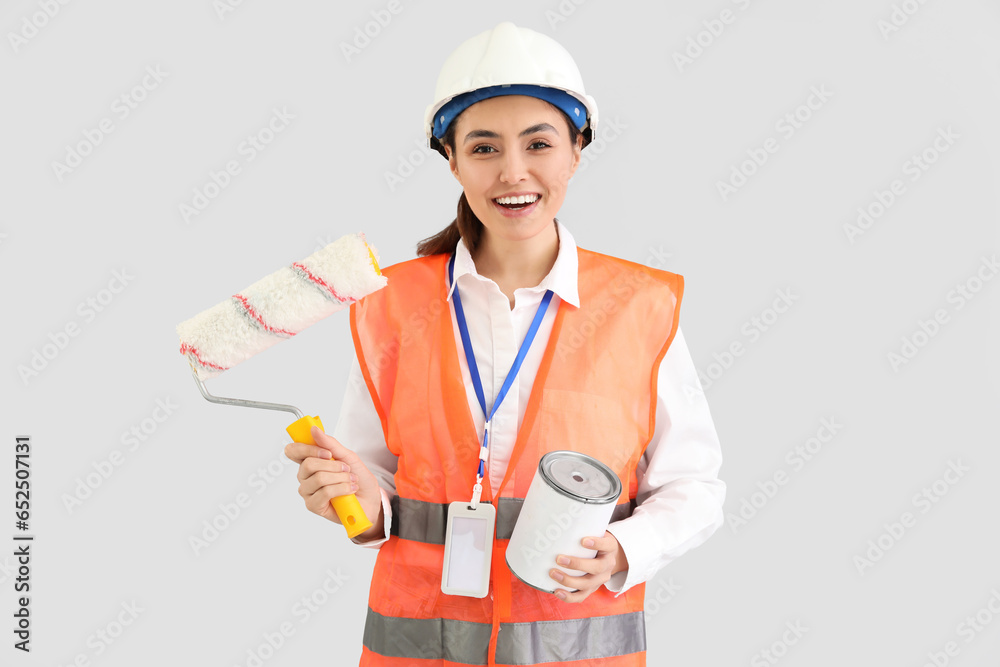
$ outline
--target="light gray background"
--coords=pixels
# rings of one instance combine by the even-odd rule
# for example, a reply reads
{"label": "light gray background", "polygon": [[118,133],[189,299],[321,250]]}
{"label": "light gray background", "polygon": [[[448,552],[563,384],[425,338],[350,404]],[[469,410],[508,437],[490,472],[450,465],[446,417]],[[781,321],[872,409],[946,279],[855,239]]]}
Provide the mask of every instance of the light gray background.
{"label": "light gray background", "polygon": [[[80,655],[98,665],[239,665],[286,621],[294,632],[264,665],[357,664],[374,552],[351,546],[340,528],[305,511],[291,465],[264,487],[251,476],[282,459],[284,415],[210,405],[200,397],[177,347],[174,325],[345,233],[365,231],[387,265],[413,257],[415,244],[449,223],[460,191],[442,158],[420,152],[422,118],[443,59],[463,40],[506,20],[552,35],[574,55],[610,135],[575,178],[560,216],[581,246],[676,272],[687,278],[682,322],[696,365],[717,377],[705,388],[724,450],[730,517],[779,471],[788,479],[745,526],[724,525],[708,543],[664,569],[647,587],[649,661],[656,665],[770,665],[759,652],[775,644],[783,665],[922,665],[953,640],[959,651],[949,665],[998,665],[1000,605],[997,454],[999,278],[988,282],[961,310],[947,296],[1000,250],[997,222],[1000,10],[993,1],[895,2],[916,12],[898,30],[883,36],[894,2],[755,0],[751,2],[400,2],[401,11],[349,62],[341,50],[387,3],[245,2],[221,18],[211,2],[70,2],[19,48],[9,41],[40,10],[38,2],[18,0],[0,6],[0,170],[0,271],[3,323],[0,540],[13,544],[13,436],[33,436],[33,649],[29,657],[12,649],[12,548],[0,547],[3,664],[68,665]],[[347,315],[342,312],[210,383],[216,393],[293,403],[335,425],[352,353]],[[234,158],[243,169],[205,211],[186,224],[177,208]],[[772,136],[781,148],[725,202],[715,185]],[[906,192],[852,244],[843,230],[898,177]],[[61,182],[51,166],[107,117],[115,129]],[[939,308],[950,318],[909,362],[895,370],[888,358]],[[276,107],[296,118],[251,163],[237,151],[240,143],[266,125]],[[243,492],[252,502],[197,556],[188,541]],[[949,126],[959,137],[916,182],[903,165]],[[725,10],[735,18],[683,72],[673,57]],[[71,322],[80,330],[40,373],[24,381],[17,370]],[[796,471],[785,455],[815,435],[826,417],[843,426],[812,460]],[[141,84],[147,66],[169,74],[124,120],[111,109],[115,99]],[[72,512],[63,500],[116,449],[124,461]],[[969,468],[926,513],[912,498],[943,476],[951,460]],[[789,139],[775,125],[807,101],[812,86],[832,94]],[[766,312],[781,290],[792,291],[794,304],[754,341],[743,328]],[[90,321],[77,306],[101,293],[121,269],[134,278]],[[94,640],[133,601],[143,610],[109,647]],[[307,621],[294,605],[321,590],[331,571],[341,581]],[[892,547],[867,569],[855,563],[879,537]],[[132,452],[120,438],[144,423],[157,428]],[[746,350],[720,375],[712,365],[734,341]],[[897,540],[885,532],[906,511],[916,519]],[[781,649],[787,622],[809,629],[795,644]],[[178,406],[163,423],[150,422],[158,399]],[[416,168],[392,190],[385,179],[403,162]],[[979,632],[961,632],[960,624],[983,609]]]}

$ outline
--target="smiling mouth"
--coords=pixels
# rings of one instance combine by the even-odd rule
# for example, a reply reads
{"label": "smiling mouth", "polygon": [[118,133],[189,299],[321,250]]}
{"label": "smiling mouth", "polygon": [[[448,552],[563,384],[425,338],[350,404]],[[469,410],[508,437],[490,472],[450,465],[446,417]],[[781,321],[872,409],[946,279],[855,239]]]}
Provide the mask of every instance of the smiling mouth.
{"label": "smiling mouth", "polygon": [[498,205],[509,210],[518,210],[526,208],[538,202],[542,197],[537,194],[523,195],[515,197],[504,197],[494,198],[493,202]]}

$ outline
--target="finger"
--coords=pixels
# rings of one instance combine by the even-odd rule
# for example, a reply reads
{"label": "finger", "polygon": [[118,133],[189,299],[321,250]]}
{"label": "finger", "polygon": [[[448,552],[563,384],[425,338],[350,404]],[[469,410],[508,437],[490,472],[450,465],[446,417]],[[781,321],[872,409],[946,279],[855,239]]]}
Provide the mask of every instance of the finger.
{"label": "finger", "polygon": [[290,459],[300,465],[304,459],[308,457],[316,457],[324,459],[332,459],[332,454],[329,450],[313,445],[292,442],[285,445],[284,454]]}
{"label": "finger", "polygon": [[336,439],[323,431],[318,426],[313,426],[311,431],[314,441],[318,446],[331,452],[334,459],[343,461],[350,466],[363,465],[360,460],[357,454],[347,448]]}
{"label": "finger", "polygon": [[357,487],[356,476],[351,473],[319,471],[315,473],[301,482],[299,489],[300,496],[310,496],[319,492],[332,494],[329,498],[345,495],[355,492]]}
{"label": "finger", "polygon": [[339,518],[331,505],[331,500],[339,495],[334,489],[339,488],[335,485],[322,488],[316,493],[304,497],[306,507],[309,511],[334,521],[337,523],[341,523]]}
{"label": "finger", "polygon": [[345,473],[350,472],[349,466],[345,463],[339,461],[322,459],[315,457],[307,457],[300,465],[296,476],[301,483],[317,472]]}
{"label": "finger", "polygon": [[596,537],[592,536],[583,538],[580,543],[586,548],[595,550],[601,553],[608,553],[614,551],[618,546],[618,542],[616,538],[607,531],[602,537]]}
{"label": "finger", "polygon": [[596,587],[589,589],[581,589],[573,592],[562,590],[557,590],[555,594],[562,601],[569,603],[578,603],[588,598],[596,589]]}
{"label": "finger", "polygon": [[570,589],[593,590],[602,585],[611,578],[609,573],[587,574],[579,576],[570,575],[557,569],[550,571],[549,576],[563,586]]}
{"label": "finger", "polygon": [[586,558],[578,557],[570,557],[566,555],[557,555],[556,562],[557,566],[569,569],[578,570],[590,574],[596,574],[604,570],[608,566],[603,561],[601,557]]}
{"label": "finger", "polygon": [[338,484],[340,485],[328,485],[323,487],[316,492],[310,495],[302,495],[308,508],[312,511],[322,515],[330,513],[328,507],[335,498],[347,496],[350,491],[350,485]]}

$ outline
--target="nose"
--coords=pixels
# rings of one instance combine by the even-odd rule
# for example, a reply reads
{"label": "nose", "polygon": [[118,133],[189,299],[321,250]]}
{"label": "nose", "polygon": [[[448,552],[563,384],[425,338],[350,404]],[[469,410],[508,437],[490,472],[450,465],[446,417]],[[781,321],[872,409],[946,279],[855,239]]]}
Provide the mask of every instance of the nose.
{"label": "nose", "polygon": [[525,158],[520,152],[516,151],[507,151],[502,159],[500,178],[504,183],[516,183],[527,179],[527,164]]}

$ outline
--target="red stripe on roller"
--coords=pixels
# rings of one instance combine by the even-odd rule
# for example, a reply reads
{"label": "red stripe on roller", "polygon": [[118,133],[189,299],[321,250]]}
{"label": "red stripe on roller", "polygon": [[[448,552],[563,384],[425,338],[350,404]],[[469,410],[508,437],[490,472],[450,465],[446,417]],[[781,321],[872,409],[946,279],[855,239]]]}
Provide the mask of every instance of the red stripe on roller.
{"label": "red stripe on roller", "polygon": [[246,297],[240,294],[236,294],[233,298],[237,299],[243,306],[249,316],[261,326],[265,330],[271,333],[290,336],[294,336],[296,333],[280,329],[274,328],[265,322],[260,314],[251,306]]}
{"label": "red stripe on roller", "polygon": [[315,275],[306,267],[302,264],[297,262],[291,265],[305,274],[310,281],[324,289],[336,299],[342,302],[353,302],[357,300],[349,297],[342,297],[329,285],[321,278]]}
{"label": "red stripe on roller", "polygon": [[182,343],[179,351],[183,354],[193,356],[198,363],[205,368],[209,368],[220,371],[228,370],[228,368],[220,366],[202,359],[198,350],[192,346],[186,343]]}

